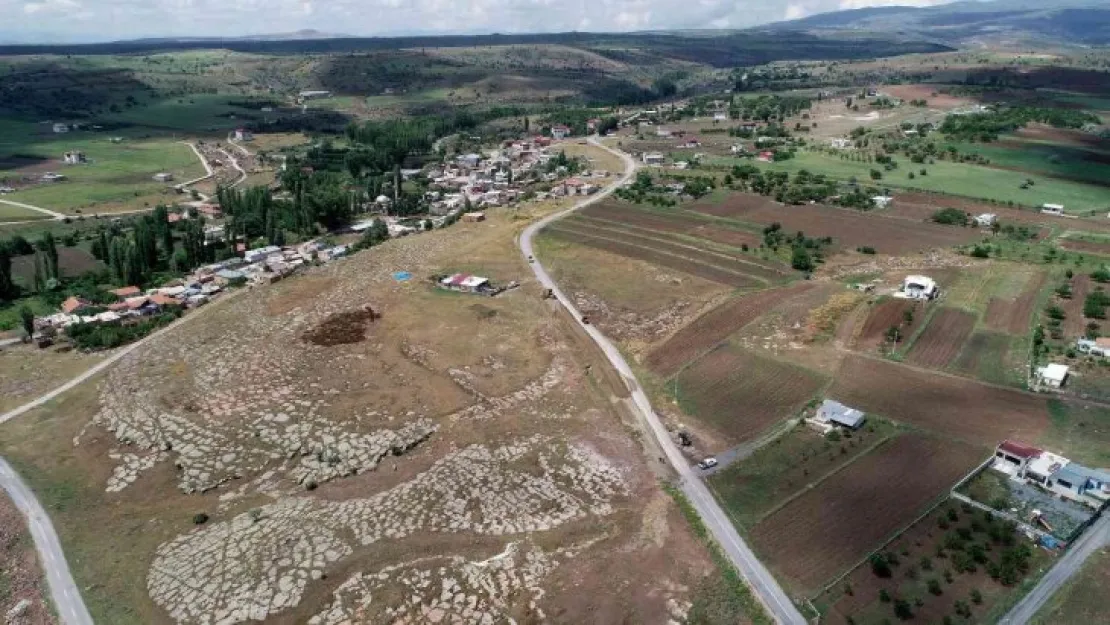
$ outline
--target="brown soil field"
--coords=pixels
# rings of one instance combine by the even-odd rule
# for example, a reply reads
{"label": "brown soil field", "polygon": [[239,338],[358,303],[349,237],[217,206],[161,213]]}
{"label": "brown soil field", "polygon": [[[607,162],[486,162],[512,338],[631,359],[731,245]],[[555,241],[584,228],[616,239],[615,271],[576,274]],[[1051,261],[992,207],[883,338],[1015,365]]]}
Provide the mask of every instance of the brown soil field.
{"label": "brown soil field", "polygon": [[724,228],[708,223],[704,220],[692,219],[676,214],[668,214],[634,207],[629,204],[607,200],[583,209],[580,214],[592,217],[618,222],[627,226],[663,232],[694,235],[712,241],[734,246],[758,244],[760,239],[755,233]]}
{"label": "brown soil field", "polygon": [[[891,604],[879,600],[879,591],[884,590],[893,597],[922,598],[923,605],[913,605],[913,622],[942,623],[945,617],[954,618],[954,600],[959,599],[966,601],[972,611],[971,622],[986,622],[991,608],[1013,593],[1023,592],[1019,586],[1007,587],[990,577],[985,566],[976,567],[976,571],[954,574],[949,582],[943,576],[943,570],[952,568],[946,559],[937,558],[937,548],[943,548],[946,536],[964,528],[972,530],[974,539],[981,544],[994,543],[982,533],[987,523],[982,512],[967,513],[956,501],[948,501],[912,526],[884,549],[886,554],[895,554],[898,560],[891,577],[884,579],[875,575],[869,565],[860,566],[823,596],[821,602],[832,606],[821,621],[829,625],[847,625],[849,616],[857,623],[873,623],[884,617],[895,622]],[[1040,563],[1051,564],[1052,556],[1042,550],[1034,550],[1032,570],[1037,570]],[[991,562],[997,563],[1004,548],[995,542],[987,555]],[[928,582],[934,579],[940,581],[942,593],[936,596],[928,591]],[[981,605],[967,600],[973,590],[978,590],[983,598]],[[948,510],[954,510],[957,521],[947,520]],[[949,530],[939,529],[940,518],[944,518]],[[1014,536],[1018,543],[1027,540],[1016,532]],[[908,575],[912,567],[917,573],[911,581]],[[1053,623],[1073,623],[1082,621],[1058,620]],[[850,585],[851,595],[844,592]],[[929,569],[923,568],[928,561]]]}
{"label": "brown soil field", "polygon": [[942,308],[933,315],[928,325],[914,343],[907,355],[907,361],[915,365],[940,368],[946,367],[957,355],[974,328],[976,319],[974,315],[963,310],[948,308]]}
{"label": "brown soil field", "polygon": [[688,413],[716,429],[733,444],[753,439],[777,421],[792,415],[817,393],[827,380],[823,376],[798,366],[783,363],[734,346],[722,345],[701,358],[680,374],[676,384],[679,402]]}
{"label": "brown soil field", "polygon": [[[88,252],[83,249],[75,247],[64,247],[59,245],[57,248],[59,269],[63,277],[74,277],[90,271],[97,271],[105,268],[105,264],[96,259]],[[28,285],[33,281],[34,269],[34,255],[12,257],[12,278]]]}
{"label": "brown soil field", "polygon": [[881,254],[899,255],[941,247],[949,247],[970,242],[980,237],[973,229],[955,228],[933,224],[911,224],[902,219],[891,218],[881,214],[872,214],[851,210],[816,205],[780,206],[760,197],[758,203],[743,194],[735,194],[726,201],[716,205],[702,204],[692,206],[693,211],[765,225],[778,222],[789,232],[801,231],[811,237],[832,236],[834,247],[852,249],[861,246],[872,246]]}
{"label": "brown soil field", "polygon": [[1096,254],[1106,256],[1110,256],[1110,243],[1102,243],[1069,238],[1060,238],[1057,243],[1062,247],[1067,250]]}
{"label": "brown soil field", "polygon": [[[884,343],[887,330],[892,326],[899,326],[902,330],[903,337],[909,337],[916,331],[925,317],[926,305],[912,300],[889,298],[874,306],[869,314],[855,343],[857,349],[869,351],[875,349]],[[913,310],[913,322],[908,326],[904,326],[904,315],[907,310]]]}
{"label": "brown soil field", "polygon": [[1091,147],[1101,149],[1106,149],[1105,141],[1093,134],[1075,130],[1062,129],[1043,124],[1033,123],[1014,132],[1015,136],[1025,139],[1079,147]]}
{"label": "brown soil field", "polygon": [[1037,280],[1031,280],[1029,286],[1018,298],[991,298],[983,318],[988,328],[1018,335],[1028,332],[1033,311],[1038,295],[1048,278],[1047,274],[1042,272]]}
{"label": "brown soil field", "polygon": [[[747,288],[759,286],[764,283],[754,277],[733,272],[719,267],[715,264],[707,264],[691,257],[700,256],[695,252],[686,251],[680,256],[664,252],[608,237],[599,236],[578,230],[560,224],[553,227],[546,228],[545,232],[557,238],[596,248],[630,258],[647,261],[657,265],[723,284],[739,288]],[[702,261],[707,260],[704,255],[700,255]]]}
{"label": "brown soil field", "polygon": [[677,372],[681,367],[743,327],[777,304],[810,288],[811,284],[799,283],[792,286],[765,290],[734,298],[705,313],[681,329],[653,350],[644,361],[652,372],[665,378]]}
{"label": "brown soil field", "polygon": [[912,84],[908,85],[884,85],[881,90],[895,97],[905,100],[923,99],[927,101],[928,108],[937,109],[949,109],[961,107],[973,103],[973,100],[938,92],[936,85],[920,84]]}
{"label": "brown soil field", "polygon": [[780,269],[751,256],[734,253],[720,252],[706,248],[696,242],[692,242],[670,237],[664,233],[642,231],[626,228],[619,224],[590,217],[576,217],[563,220],[559,227],[605,238],[610,238],[677,256],[685,256],[732,271],[770,280],[782,278],[787,273]]}
{"label": "brown soil field", "polygon": [[751,537],[758,551],[767,556],[772,568],[792,583],[796,590],[811,594],[909,523],[985,456],[986,451],[972,446],[916,434],[909,434],[896,438],[852,463],[765,518],[752,529]]}
{"label": "brown soil field", "polygon": [[47,596],[48,592],[31,536],[26,527],[23,515],[5,495],[0,495],[0,614],[6,614],[24,599],[30,601],[30,605],[22,617],[8,618],[6,622],[15,625],[50,625],[58,622]]}
{"label": "brown soil field", "polygon": [[1072,289],[1072,297],[1068,300],[1062,300],[1061,305],[1065,312],[1066,317],[1063,323],[1065,335],[1069,337],[1082,336],[1085,331],[1086,321],[1083,314],[1084,302],[1092,287],[1092,282],[1088,274],[1083,273],[1074,275],[1071,281]]}
{"label": "brown soil field", "polygon": [[848,405],[892,419],[982,445],[993,446],[1005,438],[1034,441],[1050,426],[1046,398],[1019,391],[991,386],[967,379],[923,371],[874,358],[852,355],[846,358],[829,393]]}
{"label": "brown soil field", "polygon": [[1062,222],[1060,217],[1043,214],[1037,211],[1016,209],[971,199],[935,193],[913,192],[895,193],[891,208],[884,213],[893,217],[899,217],[916,221],[927,221],[940,208],[955,208],[973,215],[984,213],[995,213],[1002,224],[1035,225],[1049,227],[1063,224],[1093,231],[1110,231],[1110,224],[1104,220],[1080,219],[1068,219]]}

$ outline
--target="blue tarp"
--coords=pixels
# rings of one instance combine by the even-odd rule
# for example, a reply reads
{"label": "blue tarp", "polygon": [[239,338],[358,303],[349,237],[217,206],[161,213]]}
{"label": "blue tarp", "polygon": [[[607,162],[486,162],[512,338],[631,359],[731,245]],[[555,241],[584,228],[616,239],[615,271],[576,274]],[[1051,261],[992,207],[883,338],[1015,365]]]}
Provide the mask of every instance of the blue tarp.
{"label": "blue tarp", "polygon": [[407,281],[411,279],[412,275],[410,272],[402,271],[393,273],[393,278],[397,281]]}

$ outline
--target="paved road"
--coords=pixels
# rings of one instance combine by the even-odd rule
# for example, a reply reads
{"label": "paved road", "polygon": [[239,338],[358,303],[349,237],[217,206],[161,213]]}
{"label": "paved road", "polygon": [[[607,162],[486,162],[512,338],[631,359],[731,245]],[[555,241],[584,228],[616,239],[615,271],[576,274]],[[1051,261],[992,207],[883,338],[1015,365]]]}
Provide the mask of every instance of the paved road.
{"label": "paved road", "polygon": [[55,609],[64,625],[93,625],[93,620],[88,612],[66,562],[59,539],[47,514],[28,487],[7,462],[0,457],[0,484],[25,517],[45,573]]}
{"label": "paved road", "polygon": [[1031,621],[1036,614],[1060,588],[1066,582],[1078,571],[1089,556],[1101,547],[1110,544],[1110,514],[1104,514],[1071,545],[1065,555],[1049,570],[1035,587],[1007,614],[999,621],[999,625],[1023,625]]}
{"label": "paved road", "polygon": [[[655,412],[631,369],[615,345],[593,326],[582,322],[582,315],[546,271],[537,258],[530,264],[536,277],[542,286],[550,289],[558,300],[606,355],[610,362],[623,378],[631,393],[631,399],[638,417],[656,438],[667,459],[679,476],[681,489],[697,511],[703,522],[752,589],[755,595],[777,622],[790,625],[803,625],[807,622],[764,566],[755,557],[704,484],[695,474]],[[620,157],[625,164],[625,172],[619,180],[602,191],[568,209],[554,213],[528,226],[521,234],[518,244],[525,258],[534,258],[533,237],[546,225],[571,213],[601,200],[632,178],[636,169],[636,163],[629,155],[610,149],[591,137],[590,143]]]}

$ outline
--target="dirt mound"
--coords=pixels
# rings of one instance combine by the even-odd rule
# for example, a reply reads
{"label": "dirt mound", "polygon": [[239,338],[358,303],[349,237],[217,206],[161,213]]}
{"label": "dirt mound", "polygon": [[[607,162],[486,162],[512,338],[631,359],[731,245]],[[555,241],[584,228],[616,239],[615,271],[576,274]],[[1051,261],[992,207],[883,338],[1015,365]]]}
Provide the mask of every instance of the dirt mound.
{"label": "dirt mound", "polygon": [[367,327],[374,321],[380,318],[380,314],[368,305],[358,310],[335,313],[329,316],[316,326],[302,335],[302,340],[321,346],[331,346],[357,343],[365,340]]}

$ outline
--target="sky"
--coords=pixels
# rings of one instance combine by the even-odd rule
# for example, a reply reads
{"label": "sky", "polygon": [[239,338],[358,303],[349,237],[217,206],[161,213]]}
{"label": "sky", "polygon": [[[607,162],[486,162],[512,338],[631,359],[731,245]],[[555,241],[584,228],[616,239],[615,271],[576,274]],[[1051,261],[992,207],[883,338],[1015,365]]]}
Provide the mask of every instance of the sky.
{"label": "sky", "polygon": [[504,33],[590,31],[617,32],[644,30],[705,28],[742,28],[830,11],[889,5],[933,6],[949,0],[0,0],[0,13],[9,18],[0,27],[0,41],[100,41],[158,36],[236,36],[291,32],[305,29],[359,36],[380,36],[425,33]]}

